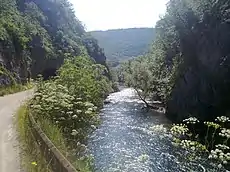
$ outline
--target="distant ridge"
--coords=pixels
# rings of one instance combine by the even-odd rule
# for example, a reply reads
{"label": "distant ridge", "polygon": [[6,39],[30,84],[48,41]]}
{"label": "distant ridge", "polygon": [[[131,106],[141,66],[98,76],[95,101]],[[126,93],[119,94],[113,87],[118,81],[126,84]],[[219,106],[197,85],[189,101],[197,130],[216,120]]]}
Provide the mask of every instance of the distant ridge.
{"label": "distant ridge", "polygon": [[133,57],[138,57],[136,56],[142,55],[148,51],[150,45],[153,41],[155,38],[155,29],[153,28],[130,28],[126,29],[111,29],[104,31],[93,31],[89,32],[93,37],[97,39],[99,44],[101,48],[103,48],[108,61],[116,63],[122,61],[127,60]]}

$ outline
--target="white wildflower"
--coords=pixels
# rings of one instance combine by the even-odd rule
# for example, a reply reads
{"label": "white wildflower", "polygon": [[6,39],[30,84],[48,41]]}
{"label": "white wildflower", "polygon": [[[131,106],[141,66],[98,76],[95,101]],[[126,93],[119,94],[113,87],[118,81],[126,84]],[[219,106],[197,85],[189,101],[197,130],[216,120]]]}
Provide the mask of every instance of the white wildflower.
{"label": "white wildflower", "polygon": [[73,115],[73,111],[68,111],[67,114],[71,115],[72,113]]}
{"label": "white wildflower", "polygon": [[76,100],[81,101],[83,99],[81,98],[76,98]]}
{"label": "white wildflower", "polygon": [[178,135],[176,136],[181,135],[185,135],[189,130],[186,125],[180,124],[175,125],[175,123],[172,128],[170,130],[173,135]]}
{"label": "white wildflower", "polygon": [[[221,163],[225,164],[229,163],[227,162],[230,161],[230,153],[228,152],[229,153],[224,153],[223,150],[221,150],[217,148],[218,149],[212,150],[211,151],[209,157],[209,159],[215,159],[220,161]],[[223,147],[223,145],[220,146]],[[219,145],[218,147],[220,147]]]}
{"label": "white wildflower", "polygon": [[90,107],[94,107],[94,104],[93,104],[89,102],[85,102],[85,106]]}
{"label": "white wildflower", "polygon": [[194,117],[191,117],[182,121],[185,122],[188,124],[194,124],[199,123],[199,120],[198,119]]}
{"label": "white wildflower", "polygon": [[92,114],[92,111],[87,110],[86,112],[85,110],[85,114],[89,115]]}
{"label": "white wildflower", "polygon": [[221,168],[222,168],[222,164],[220,164],[216,167]]}
{"label": "white wildflower", "polygon": [[205,122],[203,123],[209,127],[212,127],[216,129],[221,127],[220,126],[220,125],[213,122]]}
{"label": "white wildflower", "polygon": [[77,110],[76,113],[80,114],[81,112],[82,114],[82,110]]}
{"label": "white wildflower", "polygon": [[217,147],[215,148],[219,148],[223,150],[229,150],[230,149],[229,146],[219,144],[215,146]]}
{"label": "white wildflower", "polygon": [[88,108],[88,111],[93,111],[93,108]]}
{"label": "white wildflower", "polygon": [[76,136],[78,134],[77,130],[73,129],[71,134],[72,136]]}
{"label": "white wildflower", "polygon": [[72,117],[73,119],[77,119],[79,117],[77,115],[73,115]]}
{"label": "white wildflower", "polygon": [[222,122],[230,122],[230,121],[229,117],[223,116],[219,116],[221,117],[217,117],[215,120],[215,121]]}
{"label": "white wildflower", "polygon": [[95,130],[97,127],[95,125],[91,125],[91,129],[92,128]]}
{"label": "white wildflower", "polygon": [[206,149],[206,147],[198,142],[189,140],[182,140],[180,144],[181,147],[185,149],[189,149],[193,151],[205,151]]}
{"label": "white wildflower", "polygon": [[61,120],[65,120],[65,118],[63,117],[58,118]]}
{"label": "white wildflower", "polygon": [[223,161],[223,164],[227,165],[225,164],[229,163],[227,161]]}
{"label": "white wildflower", "polygon": [[230,129],[222,128],[221,132],[219,134],[220,136],[225,137],[229,139],[230,137]]}

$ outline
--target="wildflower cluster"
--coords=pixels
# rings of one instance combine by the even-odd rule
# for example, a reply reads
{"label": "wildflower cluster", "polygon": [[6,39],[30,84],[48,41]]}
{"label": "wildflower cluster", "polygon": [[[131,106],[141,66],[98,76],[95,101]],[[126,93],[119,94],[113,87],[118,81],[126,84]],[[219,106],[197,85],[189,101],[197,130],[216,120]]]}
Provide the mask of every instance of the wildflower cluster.
{"label": "wildflower cluster", "polygon": [[188,124],[194,124],[199,123],[199,120],[198,119],[194,117],[191,117],[182,121]]}
{"label": "wildflower cluster", "polygon": [[205,148],[207,147],[203,145],[196,141],[188,140],[183,140],[180,142],[180,146],[185,149],[188,149],[194,151],[200,152],[208,150]]}
{"label": "wildflower cluster", "polygon": [[222,128],[220,133],[219,134],[220,136],[225,137],[228,139],[230,139],[230,129]]}
{"label": "wildflower cluster", "polygon": [[211,159],[219,160],[220,162],[224,164],[228,164],[230,161],[230,152],[226,153],[224,153],[224,151],[220,149],[216,148],[215,150],[211,150],[211,153],[208,158]]}
{"label": "wildflower cluster", "polygon": [[218,122],[224,122],[222,123],[229,122],[230,122],[230,121],[229,117],[223,116],[219,116],[221,117],[218,117],[214,120]]}
{"label": "wildflower cluster", "polygon": [[218,124],[213,122],[205,122],[203,123],[209,127],[212,127],[216,129],[222,127]]}
{"label": "wildflower cluster", "polygon": [[31,103],[31,110],[38,116],[50,119],[52,121],[57,124],[64,129],[64,133],[70,137],[76,138],[76,136],[83,137],[87,134],[88,129],[86,128],[91,128],[92,125],[96,125],[98,121],[98,117],[96,113],[97,107],[92,104],[91,102],[85,101],[81,98],[76,95],[72,95],[66,86],[61,85],[56,81],[50,81],[50,82],[42,84],[39,88],[34,97]]}
{"label": "wildflower cluster", "polygon": [[162,125],[155,125],[151,127],[150,126],[150,130],[156,133],[166,133],[167,131],[167,129]]}
{"label": "wildflower cluster", "polygon": [[219,144],[215,146],[217,147],[215,148],[218,148],[222,150],[229,150],[230,148],[230,147],[225,145]]}
{"label": "wildflower cluster", "polygon": [[172,134],[172,135],[176,136],[185,135],[189,130],[187,126],[183,124],[174,124],[170,130],[170,131]]}
{"label": "wildflower cluster", "polygon": [[[230,147],[228,146],[228,142],[230,138],[230,129],[225,128],[221,128],[225,125],[223,124],[230,121],[228,117],[224,116],[220,116],[222,117],[217,117],[216,122],[218,122],[219,123],[211,122],[204,122],[204,125],[208,126],[205,138],[205,145],[202,144],[198,141],[197,140],[199,136],[197,133],[191,133],[188,128],[187,125],[179,124],[175,125],[175,123],[170,130],[173,137],[172,144],[175,146],[179,146],[187,150],[188,154],[185,156],[187,157],[192,160],[193,159],[200,155],[195,153],[197,153],[208,152],[209,154],[209,159],[212,159],[219,163],[217,166],[219,168],[225,167],[225,165],[230,163]],[[195,124],[199,122],[198,118],[191,117],[182,121],[186,123],[187,124]],[[219,135],[225,138],[223,141],[215,140],[216,132],[219,132]],[[209,153],[209,148],[212,149],[215,145],[215,150],[212,150]],[[212,128],[215,130],[210,130],[210,128]],[[222,142],[222,144],[219,143]],[[188,139],[183,139],[186,138]]]}

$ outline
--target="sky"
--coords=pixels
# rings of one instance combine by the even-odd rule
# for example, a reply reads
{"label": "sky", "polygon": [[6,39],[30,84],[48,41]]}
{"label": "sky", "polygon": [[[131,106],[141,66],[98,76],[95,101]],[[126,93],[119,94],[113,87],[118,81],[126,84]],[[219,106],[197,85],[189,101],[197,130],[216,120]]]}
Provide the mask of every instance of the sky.
{"label": "sky", "polygon": [[74,6],[75,11],[78,18],[85,26],[87,31],[98,30],[104,30],[122,28],[147,27],[154,27],[157,21],[159,20],[159,16],[164,14],[166,9],[166,4],[167,0],[69,0]]}

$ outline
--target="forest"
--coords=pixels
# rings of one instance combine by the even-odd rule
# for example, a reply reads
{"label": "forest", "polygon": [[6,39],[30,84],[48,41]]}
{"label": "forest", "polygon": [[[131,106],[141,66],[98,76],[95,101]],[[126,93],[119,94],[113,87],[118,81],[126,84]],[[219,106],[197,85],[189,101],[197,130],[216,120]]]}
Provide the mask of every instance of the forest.
{"label": "forest", "polygon": [[229,59],[230,52],[228,47],[230,42],[229,35],[229,18],[230,14],[228,9],[230,4],[228,0],[215,1],[205,0],[170,0],[167,6],[167,12],[163,18],[157,22],[156,29],[156,39],[153,44],[149,53],[139,57],[134,60],[130,60],[120,67],[118,76],[120,81],[126,82],[126,84],[139,90],[140,94],[143,99],[148,99],[160,101],[166,108],[166,115],[172,120],[176,122],[181,121],[185,118],[192,116],[198,117],[203,120],[214,120],[219,114],[229,116],[229,100],[230,94],[229,90],[230,82],[228,78],[229,74]]}
{"label": "forest", "polygon": [[87,34],[82,24],[76,17],[72,5],[66,0],[51,1],[51,0],[46,1],[32,0],[24,1],[26,0],[1,0],[0,7],[0,60],[1,64],[0,86],[12,84],[12,77],[18,83],[24,83],[28,77],[36,78],[38,74],[43,74],[44,76],[55,75],[56,70],[63,64],[64,60],[67,56],[77,56],[82,54],[86,54],[95,62],[99,64],[105,65],[106,58],[102,50],[98,45],[96,39]]}
{"label": "forest", "polygon": [[125,61],[144,54],[148,52],[149,48],[153,41],[155,37],[155,32],[154,28],[131,28],[129,29],[116,29],[104,31],[95,31],[89,32],[94,38],[98,40],[98,44],[104,49],[105,54],[107,58],[108,64],[112,67],[116,67],[123,61]]}

